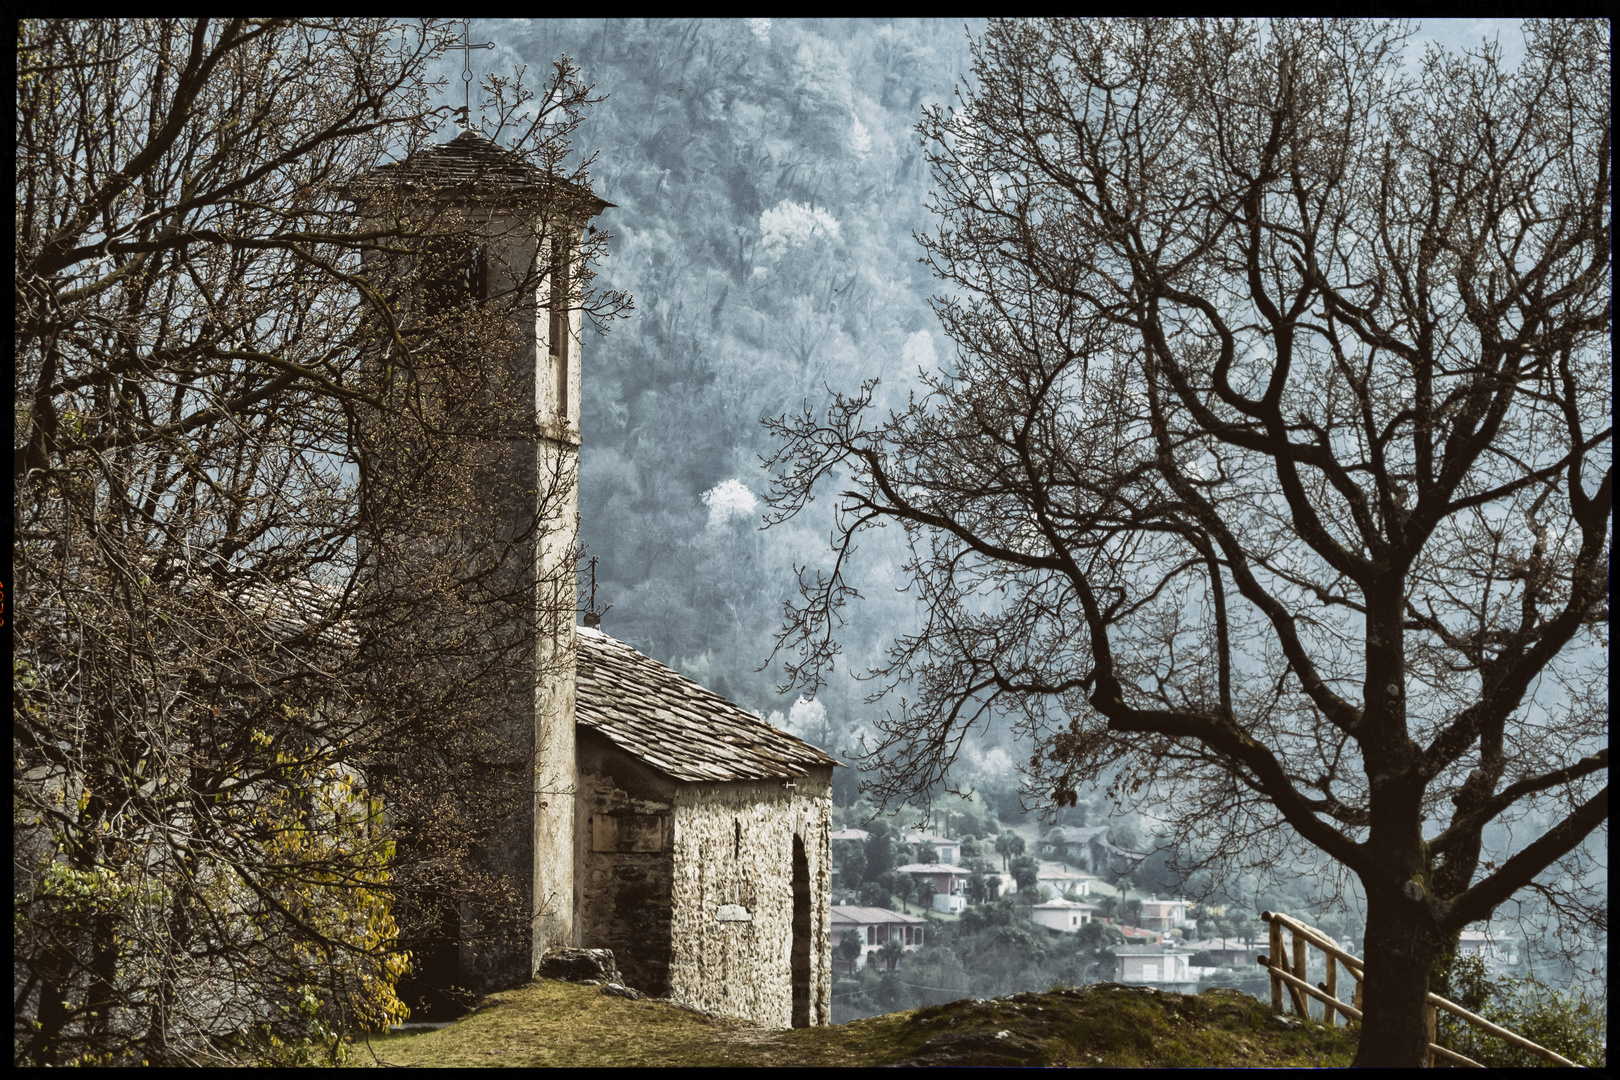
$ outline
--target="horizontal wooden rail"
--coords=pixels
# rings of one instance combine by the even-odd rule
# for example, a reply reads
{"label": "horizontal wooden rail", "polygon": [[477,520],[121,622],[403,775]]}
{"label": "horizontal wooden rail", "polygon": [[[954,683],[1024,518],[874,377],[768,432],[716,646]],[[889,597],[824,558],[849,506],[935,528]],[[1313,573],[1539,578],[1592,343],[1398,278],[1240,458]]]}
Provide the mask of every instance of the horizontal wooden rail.
{"label": "horizontal wooden rail", "polygon": [[1363,976],[1364,966],[1362,960],[1350,954],[1335,944],[1318,930],[1283,914],[1263,911],[1260,916],[1263,920],[1280,922],[1291,930],[1302,935],[1322,951],[1338,959],[1359,978]]}
{"label": "horizontal wooden rail", "polygon": [[1489,1021],[1438,995],[1430,993],[1427,1000],[1430,1005],[1445,1010],[1499,1038],[1529,1051],[1562,1067],[1582,1068],[1579,1064],[1535,1043],[1528,1039]]}
{"label": "horizontal wooden rail", "polygon": [[[1260,917],[1270,925],[1271,954],[1258,956],[1256,962],[1267,969],[1271,979],[1273,1014],[1284,1012],[1282,989],[1286,988],[1298,1015],[1309,1018],[1308,997],[1323,1002],[1325,1021],[1332,1026],[1336,1011],[1351,1020],[1362,1020],[1361,999],[1364,975],[1364,961],[1343,950],[1319,930],[1289,916],[1265,910]],[[1461,1066],[1481,1068],[1485,1067],[1461,1054],[1438,1045],[1434,1040],[1434,1010],[1442,1009],[1487,1032],[1559,1066],[1580,1068],[1579,1064],[1479,1016],[1436,994],[1428,993],[1426,1005],[1431,1066],[1436,1057]],[[1313,946],[1327,955],[1327,980],[1318,986],[1312,986],[1306,979],[1306,946]],[[1335,962],[1342,963],[1356,980],[1354,1005],[1347,1005],[1336,997]],[[1280,933],[1284,926],[1292,932],[1294,957],[1291,965]]]}
{"label": "horizontal wooden rail", "polygon": [[1431,1054],[1449,1061],[1458,1066],[1476,1068],[1484,1068],[1484,1066],[1463,1055],[1447,1049],[1431,1042],[1430,1049]]}
{"label": "horizontal wooden rail", "polygon": [[1272,976],[1324,1003],[1331,1010],[1336,1010],[1353,1020],[1359,1021],[1363,1018],[1361,1011],[1330,996],[1315,986],[1289,972],[1286,967],[1272,964],[1269,956],[1264,954],[1257,957],[1257,962],[1260,966],[1267,967]]}

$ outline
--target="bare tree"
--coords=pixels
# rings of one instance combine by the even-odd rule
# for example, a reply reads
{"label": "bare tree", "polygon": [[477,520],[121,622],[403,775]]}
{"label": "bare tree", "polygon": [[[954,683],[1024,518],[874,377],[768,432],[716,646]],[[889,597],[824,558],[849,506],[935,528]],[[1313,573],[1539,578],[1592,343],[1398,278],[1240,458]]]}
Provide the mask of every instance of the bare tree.
{"label": "bare tree", "polygon": [[[423,70],[455,37],[451,24],[350,20],[30,20],[19,24],[16,199],[14,812],[16,1056],[19,1062],[199,1061],[245,1030],[336,1045],[339,1031],[382,1025],[404,1014],[394,986],[406,967],[391,899],[401,887],[483,897],[492,912],[513,886],[467,857],[515,802],[532,799],[532,761],[501,771],[501,739],[480,713],[490,686],[534,679],[535,582],[509,565],[533,546],[560,494],[544,483],[526,520],[516,521],[489,473],[537,430],[532,383],[524,388],[511,328],[549,267],[481,268],[469,249],[464,206],[411,185],[372,184],[359,214],[352,183],[421,148],[443,118]],[[591,92],[563,60],[536,95],[519,72],[484,83],[495,134],[563,188],[584,184],[586,163],[562,167]],[[610,315],[624,298],[593,296],[588,274],[606,236],[597,232],[580,249],[569,304]],[[528,932],[519,903],[487,936]],[[501,516],[502,531],[473,528]]]}
{"label": "bare tree", "polygon": [[[1037,738],[1032,774],[1061,806],[1088,780],[1142,801],[1220,858],[1262,865],[1298,838],[1359,878],[1367,903],[1365,1010],[1358,1064],[1416,1065],[1425,1057],[1424,1000],[1432,967],[1464,928],[1526,890],[1604,925],[1604,903],[1573,889],[1607,820],[1607,560],[1610,541],[1610,127],[1607,23],[1531,23],[1525,59],[1509,71],[1494,46],[1461,57],[1433,50],[1408,74],[1401,27],[1355,22],[998,22],[975,47],[974,83],[920,124],[935,179],[939,231],[921,242],[949,292],[935,306],[959,356],[904,413],[872,416],[869,390],[835,398],[829,412],[776,419],[776,520],[793,515],[834,470],[845,470],[831,569],[806,578],[779,643],[797,651],[793,675],[812,687],[834,661],[857,537],[896,522],[912,542],[908,577],[926,612],[922,631],[897,639],[879,678],[913,688],[880,750],[888,792],[924,789],[942,779],[971,726],[1001,711]],[[1536,833],[1515,851],[1491,850],[1482,837],[1493,822]]]}

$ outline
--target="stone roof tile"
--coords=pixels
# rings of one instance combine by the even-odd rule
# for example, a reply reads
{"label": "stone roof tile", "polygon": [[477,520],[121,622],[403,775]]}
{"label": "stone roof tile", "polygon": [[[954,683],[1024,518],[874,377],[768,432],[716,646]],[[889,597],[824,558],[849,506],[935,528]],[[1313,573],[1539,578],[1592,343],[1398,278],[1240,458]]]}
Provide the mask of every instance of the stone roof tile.
{"label": "stone roof tile", "polygon": [[365,198],[376,187],[397,184],[412,188],[427,188],[451,198],[484,199],[505,196],[541,196],[591,215],[612,206],[586,188],[545,172],[516,153],[473,131],[465,130],[447,142],[425,147],[403,160],[380,165],[347,187],[352,197]]}
{"label": "stone roof tile", "polygon": [[688,781],[723,781],[804,777],[809,767],[840,764],[835,759],[615,639],[591,628],[576,627],[578,645],[576,719],[579,724],[604,736],[621,749],[677,779]]}

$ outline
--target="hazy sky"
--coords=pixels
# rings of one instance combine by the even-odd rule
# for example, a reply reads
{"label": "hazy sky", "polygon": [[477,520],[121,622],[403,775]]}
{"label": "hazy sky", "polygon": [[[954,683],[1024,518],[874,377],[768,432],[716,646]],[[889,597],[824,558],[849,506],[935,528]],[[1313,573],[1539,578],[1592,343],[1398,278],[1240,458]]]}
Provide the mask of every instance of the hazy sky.
{"label": "hazy sky", "polygon": [[1459,19],[1432,19],[1417,21],[1418,31],[1414,36],[1410,53],[1413,60],[1420,56],[1423,44],[1430,40],[1449,50],[1459,51],[1478,47],[1484,41],[1495,41],[1502,48],[1504,60],[1510,65],[1516,64],[1524,53],[1524,40],[1521,28],[1522,21],[1515,19]]}

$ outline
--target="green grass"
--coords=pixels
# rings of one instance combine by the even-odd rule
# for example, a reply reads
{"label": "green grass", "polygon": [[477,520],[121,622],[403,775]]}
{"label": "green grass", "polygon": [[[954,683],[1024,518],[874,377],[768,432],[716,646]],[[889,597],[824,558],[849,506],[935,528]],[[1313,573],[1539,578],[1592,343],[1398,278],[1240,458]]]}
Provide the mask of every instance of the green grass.
{"label": "green grass", "polygon": [[440,1067],[517,1066],[866,1066],[893,1063],[949,1042],[957,1046],[952,1064],[1012,1064],[1006,1053],[1022,1055],[1017,1063],[1117,1067],[1283,1067],[1348,1065],[1355,1051],[1355,1032],[1311,1022],[1296,1030],[1283,1030],[1267,1019],[1267,1006],[1247,995],[1227,989],[1188,996],[1113,986],[1085,987],[981,1001],[966,1000],[829,1027],[789,1030],[760,1028],[742,1021],[707,1016],[669,1004],[604,996],[597,987],[543,980],[493,996],[463,1020],[440,1030],[375,1037],[353,1049],[355,1065]]}

